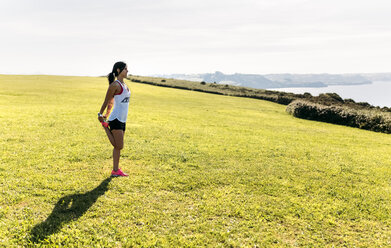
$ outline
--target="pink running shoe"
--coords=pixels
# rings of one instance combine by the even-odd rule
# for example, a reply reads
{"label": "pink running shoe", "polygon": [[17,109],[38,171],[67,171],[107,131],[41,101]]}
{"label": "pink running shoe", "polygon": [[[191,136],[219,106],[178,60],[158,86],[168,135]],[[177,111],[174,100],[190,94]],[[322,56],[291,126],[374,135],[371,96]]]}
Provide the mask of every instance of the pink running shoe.
{"label": "pink running shoe", "polygon": [[123,173],[121,169],[119,169],[116,171],[112,170],[111,175],[113,177],[125,177],[130,175],[124,173],[124,171]]}

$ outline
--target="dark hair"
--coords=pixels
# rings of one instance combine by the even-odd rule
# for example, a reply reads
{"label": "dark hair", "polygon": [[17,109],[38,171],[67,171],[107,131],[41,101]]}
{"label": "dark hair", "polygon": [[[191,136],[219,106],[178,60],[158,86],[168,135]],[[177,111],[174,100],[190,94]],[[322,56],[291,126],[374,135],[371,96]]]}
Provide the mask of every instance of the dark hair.
{"label": "dark hair", "polygon": [[[115,76],[118,76],[126,66],[126,63],[121,61],[117,62],[114,65],[111,73],[109,73],[107,77],[108,77],[109,84],[112,84],[110,83],[114,82]],[[119,74],[117,70],[118,69],[120,70]]]}

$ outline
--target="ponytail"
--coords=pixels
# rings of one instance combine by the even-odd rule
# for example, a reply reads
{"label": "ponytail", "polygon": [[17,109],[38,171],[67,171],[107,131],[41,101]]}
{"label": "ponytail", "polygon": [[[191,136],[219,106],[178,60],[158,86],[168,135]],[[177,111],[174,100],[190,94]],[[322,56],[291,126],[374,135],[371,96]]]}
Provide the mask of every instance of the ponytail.
{"label": "ponytail", "polygon": [[115,78],[115,73],[113,72],[111,73],[110,73],[107,75],[109,83],[110,84],[114,82]]}
{"label": "ponytail", "polygon": [[[107,76],[109,83],[110,84],[114,82],[116,76],[118,76],[126,66],[126,63],[119,61],[121,62],[117,62],[114,64],[112,72],[107,75]],[[119,74],[118,72],[117,68],[118,70],[119,68]]]}

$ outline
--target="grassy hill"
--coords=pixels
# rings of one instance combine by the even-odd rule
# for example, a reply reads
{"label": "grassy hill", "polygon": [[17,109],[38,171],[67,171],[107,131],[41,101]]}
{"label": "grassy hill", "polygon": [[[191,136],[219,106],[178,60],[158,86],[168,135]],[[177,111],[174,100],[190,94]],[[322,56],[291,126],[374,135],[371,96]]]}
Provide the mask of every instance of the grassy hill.
{"label": "grassy hill", "polygon": [[220,247],[250,247],[341,246],[378,247],[391,245],[391,161],[391,135],[295,118],[285,112],[285,106],[260,100],[201,93],[128,82],[132,92],[123,154],[119,166],[130,174],[129,178],[108,178],[112,166],[111,147],[95,116],[102,103],[107,85],[106,79],[89,77],[27,76],[0,76],[0,178],[0,245],[5,246],[43,245],[122,247],[136,246],[151,247],[199,246]]}

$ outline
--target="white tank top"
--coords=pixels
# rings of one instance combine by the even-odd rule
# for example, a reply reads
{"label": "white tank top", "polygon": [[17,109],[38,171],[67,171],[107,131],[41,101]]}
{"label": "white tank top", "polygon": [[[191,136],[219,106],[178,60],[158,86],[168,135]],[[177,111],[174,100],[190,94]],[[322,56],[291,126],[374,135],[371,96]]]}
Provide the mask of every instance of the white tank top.
{"label": "white tank top", "polygon": [[111,121],[115,119],[117,119],[121,122],[125,123],[127,119],[129,102],[130,97],[131,93],[128,87],[124,84],[123,84],[118,80],[112,83],[117,83],[119,84],[121,88],[121,92],[119,94],[115,94],[114,97],[114,107],[112,112],[110,115],[108,120]]}

